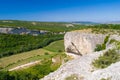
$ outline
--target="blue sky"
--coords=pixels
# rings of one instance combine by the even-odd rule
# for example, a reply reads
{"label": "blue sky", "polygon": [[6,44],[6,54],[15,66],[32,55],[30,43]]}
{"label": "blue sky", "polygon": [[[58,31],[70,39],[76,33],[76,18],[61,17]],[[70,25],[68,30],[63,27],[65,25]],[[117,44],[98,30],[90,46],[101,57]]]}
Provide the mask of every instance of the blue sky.
{"label": "blue sky", "polygon": [[98,22],[111,21],[120,21],[120,0],[0,0],[0,19],[5,19],[20,20],[43,21],[94,21]]}

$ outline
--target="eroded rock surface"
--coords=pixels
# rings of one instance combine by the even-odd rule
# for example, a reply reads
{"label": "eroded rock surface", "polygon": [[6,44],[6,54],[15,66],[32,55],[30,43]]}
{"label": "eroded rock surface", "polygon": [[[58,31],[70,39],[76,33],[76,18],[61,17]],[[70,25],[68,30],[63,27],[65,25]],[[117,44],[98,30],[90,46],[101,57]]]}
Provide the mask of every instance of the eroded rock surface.
{"label": "eroded rock surface", "polygon": [[[116,48],[114,44],[109,44],[109,41],[112,39],[116,39],[114,40],[120,41],[120,36],[118,35],[111,35],[107,44],[106,45],[106,49],[102,51],[96,52],[94,52],[94,50],[96,46],[96,44],[101,44],[103,43],[105,38],[108,35],[98,34],[87,33],[75,32],[68,32],[65,36],[64,38],[65,42],[65,47],[67,54],[73,54],[77,55],[78,57],[73,60],[69,61],[61,66],[59,69],[52,73],[46,76],[42,79],[40,80],[66,80],[66,78],[72,75],[77,75],[77,78],[72,79],[75,80],[104,80],[102,79],[111,80],[120,80],[120,61],[117,62],[112,64],[108,67],[103,69],[96,69],[92,64],[93,61],[110,49]],[[78,55],[82,54],[82,56],[79,56]],[[119,53],[120,55],[120,52],[118,52]]]}
{"label": "eroded rock surface", "polygon": [[[107,34],[101,34],[87,33],[81,32],[77,31],[79,32],[67,32],[64,37],[64,40],[65,50],[68,56],[69,55],[74,54],[78,55],[82,55],[80,56],[94,52],[95,49],[97,44],[103,44],[106,37],[107,36],[109,35]],[[110,35],[108,42],[106,43],[106,47],[112,46],[114,45],[110,45],[109,42],[111,39],[116,39],[114,40],[120,41],[120,36],[118,35]]]}
{"label": "eroded rock surface", "polygon": [[92,54],[88,54],[81,56],[80,56],[77,58],[73,60],[68,62],[63,65],[56,71],[52,73],[51,73],[47,76],[46,76],[42,79],[40,80],[64,80],[68,77],[75,74],[77,75],[78,79],[74,79],[77,80],[97,80],[106,79],[110,78],[110,80],[120,80],[120,62],[117,62],[104,69],[97,69],[99,70],[94,69],[94,67],[92,65],[93,60],[96,59],[106,51],[108,50],[103,50],[105,51],[95,52]]}
{"label": "eroded rock surface", "polygon": [[67,53],[79,54],[77,55],[82,54],[82,55],[87,54],[93,52],[94,52],[94,50],[97,44],[102,44],[103,43],[106,36],[107,35],[99,34],[86,33],[80,32],[69,32],[65,34],[64,41],[65,49]]}

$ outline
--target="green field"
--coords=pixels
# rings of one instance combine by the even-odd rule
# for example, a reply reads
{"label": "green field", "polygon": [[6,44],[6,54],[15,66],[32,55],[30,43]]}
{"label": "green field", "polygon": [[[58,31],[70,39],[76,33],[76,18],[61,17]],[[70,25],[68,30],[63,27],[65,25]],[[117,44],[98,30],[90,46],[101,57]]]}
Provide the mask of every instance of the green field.
{"label": "green field", "polygon": [[[38,49],[26,52],[25,52],[18,54],[7,57],[1,58],[0,61],[0,67],[3,68],[8,69],[18,66],[16,65],[21,65],[27,63],[38,60],[41,60],[45,58],[49,58],[53,56],[64,54],[64,49],[63,40],[59,40],[59,41],[52,42],[51,44],[46,47],[42,49]],[[63,52],[58,52],[60,50]],[[61,47],[62,45],[62,49]]]}
{"label": "green field", "polygon": [[[37,49],[37,50],[33,50],[28,52],[23,52],[24,53],[16,54],[16,55],[13,55],[8,57],[5,57],[0,59],[0,65],[1,67],[7,67],[7,66],[9,67],[14,65],[15,66],[19,65],[19,64],[24,64],[24,63],[27,63],[33,60],[27,60],[31,58],[36,57],[36,56],[44,55],[45,52],[47,52],[47,53],[52,53],[51,52],[43,49]],[[18,63],[20,63],[18,64]],[[34,61],[34,60],[33,61]]]}
{"label": "green field", "polygon": [[[0,60],[0,64],[1,70],[2,70],[4,71],[0,71],[0,75],[3,75],[0,78],[0,79],[4,79],[4,77],[5,77],[10,80],[22,79],[22,80],[26,79],[25,80],[31,79],[29,80],[38,80],[51,72],[55,71],[56,69],[60,67],[60,66],[67,57],[64,52],[64,47],[63,42],[64,42],[63,40],[59,40],[59,41],[52,42],[51,44],[44,48],[34,50],[18,54],[7,57],[1,58]],[[25,69],[22,69],[15,71],[6,72],[6,70],[8,70],[18,66],[21,65],[31,62],[33,62],[34,61],[40,61],[40,63],[36,65],[29,67]],[[59,49],[63,50],[62,52],[58,52]],[[53,58],[55,61],[54,63],[52,60]],[[62,46],[62,48],[60,47],[58,46]],[[49,50],[46,49],[50,48],[49,49]],[[5,75],[8,74],[8,76]],[[28,75],[30,76],[27,76]]]}
{"label": "green field", "polygon": [[48,45],[52,42],[63,39],[63,35],[59,34],[48,34],[36,36],[28,35],[15,35],[11,34],[13,35],[9,34],[0,34],[0,55],[1,59],[3,57],[12,55],[17,54],[19,53],[28,51],[36,49],[42,48]]}
{"label": "green field", "polygon": [[44,49],[54,52],[64,52],[64,41],[62,40],[58,41],[56,41],[52,43],[46,47]]}

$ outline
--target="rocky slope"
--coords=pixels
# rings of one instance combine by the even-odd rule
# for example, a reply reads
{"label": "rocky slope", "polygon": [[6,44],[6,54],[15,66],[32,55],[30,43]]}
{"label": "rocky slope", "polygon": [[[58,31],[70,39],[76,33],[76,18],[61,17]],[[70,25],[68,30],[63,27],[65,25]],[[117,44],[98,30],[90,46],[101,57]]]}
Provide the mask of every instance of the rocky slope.
{"label": "rocky slope", "polygon": [[76,80],[101,80],[102,78],[107,79],[107,78],[111,78],[111,80],[120,80],[120,62],[118,62],[114,64],[113,64],[107,68],[98,70],[94,70],[93,66],[91,65],[92,61],[102,54],[104,51],[100,51],[102,52],[97,52],[93,54],[88,54],[73,60],[68,62],[60,67],[58,70],[50,74],[42,79],[43,80],[66,80],[64,79],[74,74],[78,76],[76,77],[79,79],[73,79]]}
{"label": "rocky slope", "polygon": [[11,34],[20,34],[18,35],[23,34],[27,34],[31,35],[36,36],[40,34],[45,34],[49,31],[41,30],[30,30],[26,28],[22,28],[18,27],[19,28],[0,28],[0,33]]}
{"label": "rocky slope", "polygon": [[[102,69],[96,69],[92,64],[92,62],[96,59],[101,55],[110,49],[112,49],[116,47],[107,43],[106,46],[107,46],[105,50],[97,52],[94,52],[94,48],[96,47],[96,44],[100,44],[103,43],[106,36],[107,35],[97,34],[88,33],[74,32],[67,32],[65,36],[65,46],[66,52],[69,56],[71,54],[77,56],[74,60],[69,61],[61,66],[58,70],[52,73],[51,73],[47,76],[40,80],[120,80],[120,61],[117,62],[113,64],[106,68]],[[120,41],[120,36],[118,35],[113,35],[108,39],[114,39],[118,41]],[[66,78],[71,77],[72,75],[73,79],[68,79]]]}
{"label": "rocky slope", "polygon": [[0,33],[8,33],[14,29],[12,28],[0,28]]}

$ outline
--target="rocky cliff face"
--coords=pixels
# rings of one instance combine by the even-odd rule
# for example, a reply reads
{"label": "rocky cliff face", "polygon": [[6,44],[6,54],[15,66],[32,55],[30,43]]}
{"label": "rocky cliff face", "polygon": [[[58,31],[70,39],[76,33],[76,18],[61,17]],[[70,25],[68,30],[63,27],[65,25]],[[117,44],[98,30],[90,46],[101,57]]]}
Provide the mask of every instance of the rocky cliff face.
{"label": "rocky cliff face", "polygon": [[78,32],[69,32],[65,34],[64,41],[65,49],[68,54],[73,53],[73,54],[82,55],[86,54],[91,53],[93,52],[97,44],[102,44],[103,43],[106,36],[107,35],[97,34],[88,33]]}
{"label": "rocky cliff face", "polygon": [[[115,47],[113,43],[112,45],[107,43],[106,46],[107,46],[105,50],[97,52],[94,52],[94,48],[96,47],[96,44],[100,44],[103,43],[106,36],[107,35],[99,34],[86,33],[76,32],[67,32],[64,38],[65,42],[65,47],[67,54],[73,54],[82,55],[80,56],[79,56],[73,60],[69,61],[61,66],[58,70],[52,73],[51,73],[47,76],[40,80],[120,80],[120,61],[114,63],[108,67],[103,69],[95,69],[93,65],[92,66],[92,62],[96,59],[101,55],[102,55],[107,51],[110,49],[116,48]],[[110,42],[110,39],[114,39],[118,41],[120,41],[120,36],[118,35],[111,35],[109,39]],[[69,77],[72,76],[72,79],[67,79],[67,77]],[[120,52],[119,53],[120,55]]]}
{"label": "rocky cliff face", "polygon": [[104,51],[98,52],[92,53],[94,54],[89,54],[81,56],[78,56],[80,57],[75,59],[71,61],[70,61],[63,65],[56,71],[52,73],[51,73],[47,76],[40,80],[68,80],[70,79],[65,79],[68,77],[72,75],[77,75],[73,77],[75,78],[73,79],[73,78],[69,80],[101,80],[103,79],[107,80],[107,79],[109,80],[108,78],[110,78],[110,80],[115,80],[120,80],[120,62],[115,63],[108,67],[109,68],[102,69],[94,70],[93,66],[91,65],[93,60],[97,58],[105,52],[106,50]]}
{"label": "rocky cliff face", "polygon": [[12,28],[0,28],[0,33],[8,33],[12,30],[14,29]]}

